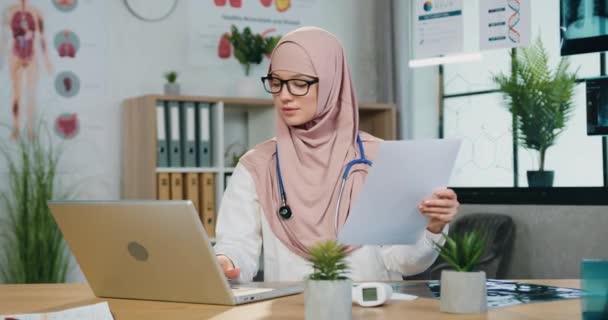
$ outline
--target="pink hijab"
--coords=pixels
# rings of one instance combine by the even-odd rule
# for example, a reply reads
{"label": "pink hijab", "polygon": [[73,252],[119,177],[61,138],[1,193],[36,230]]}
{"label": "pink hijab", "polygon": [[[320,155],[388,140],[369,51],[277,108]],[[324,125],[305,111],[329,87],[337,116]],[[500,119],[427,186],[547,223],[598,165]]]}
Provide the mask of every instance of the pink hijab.
{"label": "pink hijab", "polygon": [[[356,98],[343,48],[335,36],[321,28],[305,27],[285,34],[273,52],[269,71],[284,70],[319,77],[317,111],[312,121],[304,126],[289,127],[276,112],[276,138],[260,144],[241,158],[241,162],[248,170],[254,179],[258,197],[267,220],[274,233],[290,250],[304,258],[308,258],[308,249],[318,241],[336,239],[335,220],[336,208],[343,171],[347,163],[360,157],[356,140],[359,122]],[[354,165],[345,185],[338,215],[338,231],[346,220],[352,203],[362,185],[367,174],[367,165]],[[283,184],[287,200],[293,214],[291,218],[286,220],[278,216],[281,200],[276,169],[275,149],[277,144]],[[380,140],[361,132],[366,157],[373,161]]]}

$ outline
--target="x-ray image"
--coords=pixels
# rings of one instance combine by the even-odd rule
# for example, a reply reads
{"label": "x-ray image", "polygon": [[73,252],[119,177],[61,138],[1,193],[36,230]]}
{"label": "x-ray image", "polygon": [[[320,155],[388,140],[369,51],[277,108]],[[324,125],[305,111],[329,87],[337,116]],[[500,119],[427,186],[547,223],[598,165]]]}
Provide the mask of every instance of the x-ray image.
{"label": "x-ray image", "polygon": [[608,135],[608,77],[599,77],[599,78],[586,79],[587,120],[587,135]]}
{"label": "x-ray image", "polygon": [[608,31],[608,0],[561,0],[560,12],[562,45],[562,55],[580,53],[602,51],[608,49],[608,45],[598,37],[607,37]]}
{"label": "x-ray image", "polygon": [[562,18],[565,22],[566,30],[566,38],[583,38],[596,36],[605,34],[608,28],[608,0],[570,0],[568,1],[563,1],[565,6]]}
{"label": "x-ray image", "polygon": [[605,94],[604,96],[603,94],[603,99],[599,101],[603,102],[598,106],[598,126],[603,127],[608,127],[608,99]]}

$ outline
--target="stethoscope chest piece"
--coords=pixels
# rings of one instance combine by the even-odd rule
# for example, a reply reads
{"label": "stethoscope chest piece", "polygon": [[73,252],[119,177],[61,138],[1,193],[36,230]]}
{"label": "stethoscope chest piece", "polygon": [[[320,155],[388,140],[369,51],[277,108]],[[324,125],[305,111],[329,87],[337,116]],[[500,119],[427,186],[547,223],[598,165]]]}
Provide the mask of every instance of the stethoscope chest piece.
{"label": "stethoscope chest piece", "polygon": [[[360,153],[360,158],[350,161],[344,169],[336,207],[335,220],[335,227],[337,231],[338,212],[339,213],[341,199],[345,183],[353,166],[359,164],[363,164],[371,166],[372,162],[365,157],[365,154],[362,141],[359,135],[357,135],[357,142]],[[281,171],[280,167],[278,146],[277,144],[275,153],[277,177],[280,196],[282,206],[279,208],[278,213],[283,220],[287,220],[291,218],[292,212],[290,208],[287,204],[287,199],[281,175]]]}
{"label": "stethoscope chest piece", "polygon": [[284,205],[279,208],[279,214],[281,217],[282,218],[286,220],[288,219],[292,216],[292,212],[289,206],[285,205]]}

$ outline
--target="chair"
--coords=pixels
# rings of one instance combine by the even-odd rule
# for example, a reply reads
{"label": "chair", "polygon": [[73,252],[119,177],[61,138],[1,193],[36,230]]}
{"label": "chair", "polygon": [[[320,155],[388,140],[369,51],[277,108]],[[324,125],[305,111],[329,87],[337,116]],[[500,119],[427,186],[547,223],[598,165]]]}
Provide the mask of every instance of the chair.
{"label": "chair", "polygon": [[[476,266],[475,270],[484,270],[488,279],[500,279],[505,277],[506,273],[506,267],[509,261],[514,240],[515,226],[511,217],[504,214],[482,213],[476,213],[463,216],[455,220],[450,229],[450,234],[462,234],[473,230],[477,230],[485,234],[487,239],[486,251]],[[418,275],[411,277],[407,277],[408,280],[431,280],[440,279],[441,271],[447,269],[452,269],[451,266],[440,257],[438,257],[434,264],[426,271]]]}

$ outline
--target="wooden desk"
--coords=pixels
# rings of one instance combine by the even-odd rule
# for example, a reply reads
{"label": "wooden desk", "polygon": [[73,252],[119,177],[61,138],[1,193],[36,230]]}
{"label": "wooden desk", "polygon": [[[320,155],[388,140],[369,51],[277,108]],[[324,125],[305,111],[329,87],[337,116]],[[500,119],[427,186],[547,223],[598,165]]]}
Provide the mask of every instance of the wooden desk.
{"label": "wooden desk", "polygon": [[[100,299],[95,297],[89,287],[83,284],[67,284],[55,285],[0,285],[0,314],[23,313],[31,313],[56,310],[107,300],[116,320],[135,319],[260,319],[266,320],[279,319],[304,319],[304,300],[302,294],[235,307],[193,304],[113,299]],[[538,303],[491,309],[485,314],[453,315],[439,312],[439,301],[421,298],[413,301],[394,301],[382,307],[370,308],[353,307],[353,319],[486,319],[490,320],[503,319],[562,319],[566,320],[581,319],[579,299],[574,299],[543,303]],[[527,282],[573,288],[579,288],[579,280],[524,280]]]}

